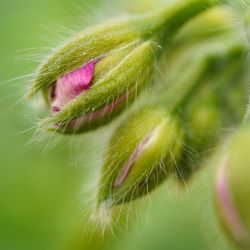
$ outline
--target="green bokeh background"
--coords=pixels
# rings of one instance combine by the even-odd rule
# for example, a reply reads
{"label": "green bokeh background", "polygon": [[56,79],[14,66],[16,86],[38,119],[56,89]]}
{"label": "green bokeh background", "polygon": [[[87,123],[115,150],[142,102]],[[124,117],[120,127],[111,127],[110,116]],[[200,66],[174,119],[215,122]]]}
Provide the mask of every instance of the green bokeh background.
{"label": "green bokeh background", "polygon": [[[74,138],[49,139],[47,134],[37,133],[34,127],[37,117],[23,95],[31,77],[24,75],[33,73],[38,64],[39,59],[47,47],[54,47],[73,30],[83,28],[90,23],[98,21],[114,12],[119,13],[115,4],[108,1],[74,0],[0,0],[0,250],[53,250],[68,249],[72,250],[83,249],[111,249],[177,250],[182,249],[189,250],[223,250],[234,249],[224,237],[215,219],[212,193],[215,159],[201,172],[184,188],[180,187],[172,180],[162,186],[149,197],[131,207],[124,208],[130,215],[125,226],[121,224],[116,226],[113,233],[108,233],[104,237],[97,227],[89,222],[89,215],[91,211],[91,197],[96,183],[94,174],[100,165],[102,153],[110,133],[110,129],[102,129],[96,132]],[[105,214],[98,220],[106,220]],[[19,79],[11,80],[20,76],[24,76]]]}

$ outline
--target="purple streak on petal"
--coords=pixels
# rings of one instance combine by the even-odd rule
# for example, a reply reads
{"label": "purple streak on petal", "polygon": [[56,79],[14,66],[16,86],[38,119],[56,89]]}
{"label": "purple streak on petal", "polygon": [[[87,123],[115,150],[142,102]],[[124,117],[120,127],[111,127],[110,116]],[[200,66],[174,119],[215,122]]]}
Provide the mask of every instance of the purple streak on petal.
{"label": "purple streak on petal", "polygon": [[241,222],[241,220],[234,205],[230,194],[230,190],[228,185],[227,174],[226,170],[227,170],[226,166],[224,166],[220,171],[217,179],[216,188],[218,200],[220,204],[221,209],[226,222],[228,226],[230,231],[235,238],[240,244],[244,244],[244,242],[246,242],[248,237],[245,229]]}
{"label": "purple streak on petal", "polygon": [[128,161],[121,170],[116,179],[114,185],[114,187],[118,187],[123,183],[134,165],[136,161],[140,156],[142,154],[153,134],[154,133],[150,133],[150,134],[146,136],[136,148],[131,155]]}
{"label": "purple streak on petal", "polygon": [[91,84],[94,74],[95,66],[97,62],[97,60],[88,63],[72,72],[66,74],[58,79],[51,89],[50,93],[51,103],[51,108],[52,114],[54,114],[61,110],[61,108],[77,97],[80,94],[90,88]]}

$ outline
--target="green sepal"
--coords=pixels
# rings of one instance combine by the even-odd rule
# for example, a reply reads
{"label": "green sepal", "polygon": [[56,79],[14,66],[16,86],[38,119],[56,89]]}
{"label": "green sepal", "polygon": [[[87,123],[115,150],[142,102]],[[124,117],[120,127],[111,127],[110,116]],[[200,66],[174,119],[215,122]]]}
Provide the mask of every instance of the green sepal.
{"label": "green sepal", "polygon": [[[98,205],[105,202],[112,206],[132,201],[148,193],[155,188],[174,171],[179,158],[181,154],[183,140],[183,132],[179,123],[176,119],[168,114],[162,107],[156,106],[148,106],[131,115],[123,125],[116,131],[111,140],[105,156],[104,164],[101,169],[101,175],[99,184],[98,201]],[[147,137],[149,137],[148,143],[141,153],[138,159],[136,159],[124,181],[119,186],[115,186],[115,182],[126,164],[127,164],[132,154]]]}

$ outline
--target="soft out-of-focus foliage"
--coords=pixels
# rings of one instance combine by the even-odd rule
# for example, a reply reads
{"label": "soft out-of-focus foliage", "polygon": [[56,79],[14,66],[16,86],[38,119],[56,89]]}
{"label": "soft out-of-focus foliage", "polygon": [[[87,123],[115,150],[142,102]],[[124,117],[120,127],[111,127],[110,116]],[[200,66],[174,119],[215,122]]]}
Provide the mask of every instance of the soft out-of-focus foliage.
{"label": "soft out-of-focus foliage", "polygon": [[[192,182],[183,187],[177,185],[174,181],[164,184],[148,198],[127,207],[121,223],[116,225],[104,235],[101,226],[90,220],[92,211],[91,203],[94,184],[93,173],[98,169],[103,151],[110,133],[108,129],[101,129],[95,135],[91,134],[75,137],[60,137],[56,143],[53,134],[45,135],[37,134],[33,123],[37,118],[35,114],[31,115],[31,111],[22,97],[30,76],[26,75],[33,71],[47,47],[53,47],[74,31],[82,29],[85,25],[96,22],[113,12],[120,13],[115,6],[119,4],[118,0],[113,5],[102,1],[78,0],[71,1],[65,0],[40,0],[34,1],[0,0],[0,28],[1,32],[0,51],[0,177],[0,250],[26,250],[87,249],[147,249],[190,249],[194,250],[209,249],[227,250],[233,249],[222,235],[213,214],[214,210],[212,202],[213,170],[216,162],[216,158],[209,163],[210,167],[197,174]],[[108,214],[102,214],[102,220],[106,219],[108,224]],[[133,11],[141,11],[138,4]],[[105,5],[101,9],[98,5]]]}

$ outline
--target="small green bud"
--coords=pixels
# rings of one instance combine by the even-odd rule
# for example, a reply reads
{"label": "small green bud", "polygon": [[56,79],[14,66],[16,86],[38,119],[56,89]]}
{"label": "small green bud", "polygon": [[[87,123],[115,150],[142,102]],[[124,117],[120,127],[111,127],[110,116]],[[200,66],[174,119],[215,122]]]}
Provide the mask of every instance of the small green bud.
{"label": "small green bud", "polygon": [[209,88],[203,88],[203,93],[195,100],[189,104],[187,108],[183,110],[183,121],[186,125],[186,143],[187,147],[183,154],[181,166],[176,174],[178,178],[182,181],[186,181],[191,178],[194,172],[201,168],[202,162],[212,153],[211,149],[215,147],[222,135],[221,129],[223,124],[223,112],[215,105],[217,104],[211,97],[207,98],[203,95],[204,93],[211,94]]}
{"label": "small green bud", "polygon": [[217,177],[216,186],[216,205],[219,217],[224,229],[230,237],[232,239],[243,249],[250,249],[250,173],[250,159],[249,155],[250,139],[250,130],[243,127],[234,138],[229,150],[229,154]]}
{"label": "small green bud", "polygon": [[[214,48],[210,48],[213,60],[209,61],[208,66],[202,69],[191,78],[183,71],[184,79],[180,86],[185,85],[178,91],[179,95],[192,82],[190,90],[184,97],[187,96],[179,107],[179,113],[183,120],[186,132],[186,140],[187,148],[184,153],[177,176],[182,180],[186,181],[197,170],[201,168],[205,159],[211,155],[213,149],[232,127],[239,123],[243,119],[242,110],[246,103],[246,98],[243,97],[247,87],[242,83],[245,74],[247,74],[244,57],[246,50],[244,45],[230,44],[228,48],[220,42]],[[206,56],[199,63],[201,66]],[[241,98],[234,98],[236,94]],[[198,68],[196,64],[194,70]],[[187,66],[187,70],[192,68]],[[171,96],[175,96],[174,92]],[[173,88],[175,92],[177,90]],[[221,53],[220,55],[217,51]]]}
{"label": "small green bud", "polygon": [[[229,128],[235,124],[239,125],[243,118],[243,111],[247,101],[243,94],[248,90],[244,83],[244,77],[247,73],[245,66],[245,61],[242,57],[244,54],[244,49],[238,56],[231,58],[232,62],[228,61],[221,69],[219,72],[214,72],[213,76],[208,77],[203,83],[203,84],[190,98],[189,102],[183,111],[186,124],[188,123],[189,133],[192,138],[193,144],[196,151],[206,151],[215,146],[215,143],[225,135],[225,128]],[[237,79],[237,84],[234,83]],[[238,119],[234,118],[236,115]],[[232,108],[231,106],[236,106]]]}
{"label": "small green bud", "polygon": [[183,132],[179,124],[174,117],[167,114],[164,109],[158,106],[149,106],[140,110],[128,118],[126,123],[119,128],[113,136],[105,156],[105,160],[101,170],[101,176],[98,197],[98,205],[105,202],[111,206],[131,201],[144,195],[156,187],[173,172],[181,154],[183,139]]}

